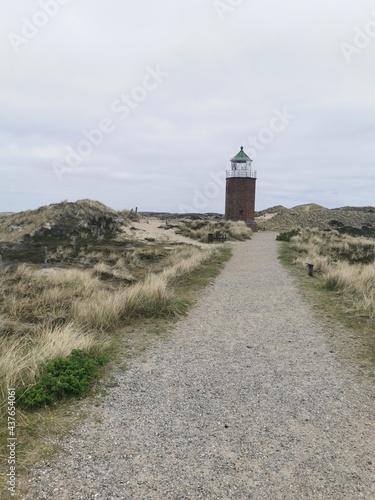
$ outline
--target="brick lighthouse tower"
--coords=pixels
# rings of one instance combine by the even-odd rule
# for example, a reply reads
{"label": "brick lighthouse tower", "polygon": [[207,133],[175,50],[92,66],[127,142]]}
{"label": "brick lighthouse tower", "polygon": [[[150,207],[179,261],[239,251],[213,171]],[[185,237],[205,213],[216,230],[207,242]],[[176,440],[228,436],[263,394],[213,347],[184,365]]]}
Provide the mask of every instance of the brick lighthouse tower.
{"label": "brick lighthouse tower", "polygon": [[242,146],[240,151],[235,157],[231,159],[231,170],[226,172],[226,191],[225,214],[225,219],[233,221],[243,221],[255,231],[256,230],[255,217],[255,201],[256,181],[257,173],[251,169],[252,161],[244,151]]}

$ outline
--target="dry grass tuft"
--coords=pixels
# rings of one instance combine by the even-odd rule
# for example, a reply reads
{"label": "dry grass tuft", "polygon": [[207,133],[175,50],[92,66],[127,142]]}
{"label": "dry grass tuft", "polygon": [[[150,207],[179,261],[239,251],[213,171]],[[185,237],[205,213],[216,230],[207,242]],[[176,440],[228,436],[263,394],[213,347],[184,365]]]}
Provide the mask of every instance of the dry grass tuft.
{"label": "dry grass tuft", "polygon": [[300,235],[291,238],[291,247],[295,252],[294,260],[300,266],[305,266],[307,262],[314,264],[315,271],[321,276],[323,285],[326,289],[339,291],[350,295],[355,309],[363,312],[373,318],[375,317],[375,244],[374,240],[363,238],[356,238],[346,235],[341,235],[337,231],[325,232],[315,229],[302,229]]}
{"label": "dry grass tuft", "polygon": [[[195,278],[197,290],[218,272],[223,261],[229,259],[229,248],[209,248],[204,250],[188,245],[168,246],[162,243],[148,244],[118,239],[116,233],[118,212],[108,213],[105,207],[84,201],[73,204],[65,203],[28,212],[0,217],[0,233],[4,229],[8,240],[15,240],[43,226],[35,247],[44,260],[43,245],[48,245],[48,267],[43,267],[39,254],[30,256],[28,244],[18,254],[17,245],[9,246],[5,266],[0,272],[0,402],[5,409],[7,388],[26,386],[37,382],[47,361],[68,356],[75,348],[95,355],[106,353],[120,342],[119,333],[129,336],[128,329],[118,327],[138,324],[142,318],[156,318],[165,325],[164,319],[177,317],[185,313],[192,296],[183,277],[200,270],[191,277],[190,288]],[[34,431],[39,417],[44,424],[48,414],[61,416],[57,407],[50,412],[46,410],[33,414],[18,412],[18,433],[27,451],[24,456],[20,450],[18,456],[20,470],[29,462],[30,452],[41,436]],[[53,225],[60,216],[75,225],[74,248],[70,233],[61,238],[58,233],[43,237],[44,225]],[[104,225],[108,230],[103,241],[99,241],[85,225],[87,221],[100,224],[103,215],[107,221]],[[0,444],[6,443],[6,432],[0,432]],[[17,261],[27,260],[30,264],[12,265]],[[4,486],[4,481],[0,480],[0,491]],[[123,214],[134,219],[134,214]]]}
{"label": "dry grass tuft", "polygon": [[92,272],[93,276],[102,279],[117,279],[130,282],[136,281],[134,277],[126,267],[125,263],[122,259],[118,259],[118,260],[114,266],[111,266],[103,262],[98,263],[93,267]]}
{"label": "dry grass tuft", "polygon": [[3,395],[7,387],[17,387],[35,382],[39,375],[41,366],[47,361],[56,357],[64,357],[70,354],[73,349],[82,349],[88,352],[99,343],[93,334],[82,330],[72,323],[61,326],[54,327],[47,324],[36,327],[31,334],[24,336],[0,336],[0,385]]}
{"label": "dry grass tuft", "polygon": [[111,292],[100,290],[89,299],[77,302],[73,307],[72,313],[75,322],[85,328],[94,329],[104,331],[112,330],[120,324],[130,322],[136,318],[145,317],[170,317],[177,316],[184,313],[186,309],[185,305],[180,303],[171,290],[168,290],[168,282],[165,276],[159,275],[151,274],[142,282],[128,287],[122,290]]}
{"label": "dry grass tuft", "polygon": [[119,325],[128,324],[138,318],[163,317],[175,317],[185,313],[187,305],[174,293],[173,287],[180,279],[211,259],[216,252],[215,248],[201,249],[191,246],[181,246],[168,251],[158,248],[141,248],[132,252],[133,266],[140,265],[155,269],[135,284],[127,259],[116,254],[110,255],[113,263],[98,263],[91,269],[41,269],[21,264],[15,272],[5,271],[0,274],[0,295],[2,299],[0,307],[0,385],[3,391],[9,385],[30,383],[38,377],[40,366],[50,359],[67,356],[73,349],[89,350],[94,346],[99,347],[108,340],[99,338],[95,332],[114,332]]}
{"label": "dry grass tuft", "polygon": [[251,239],[252,232],[243,221],[234,222],[230,221],[218,221],[196,220],[184,219],[180,221],[180,229],[176,232],[190,238],[204,242],[206,242],[208,234],[211,233],[221,232],[226,234],[228,239],[243,241],[247,239]]}
{"label": "dry grass tuft", "polygon": [[168,267],[165,268],[162,274],[168,284],[172,284],[185,275],[190,273],[195,269],[211,259],[215,253],[215,250],[211,248],[202,250],[195,247],[189,247],[177,250],[171,254],[168,260]]}

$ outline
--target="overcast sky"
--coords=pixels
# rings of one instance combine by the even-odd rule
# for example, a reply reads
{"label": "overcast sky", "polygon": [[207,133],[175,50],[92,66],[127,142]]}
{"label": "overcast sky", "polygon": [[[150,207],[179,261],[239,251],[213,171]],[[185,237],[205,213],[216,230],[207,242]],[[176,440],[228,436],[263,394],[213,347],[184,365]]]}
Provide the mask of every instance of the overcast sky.
{"label": "overcast sky", "polygon": [[2,0],[0,8],[1,43],[0,120],[0,211],[19,211],[65,200],[95,199],[117,209],[138,207],[145,211],[198,212],[224,212],[225,172],[241,144],[253,160],[253,169],[258,172],[256,206],[260,210],[280,203],[288,207],[313,202],[329,207],[375,205],[375,1],[365,0],[140,0],[129,2],[113,0]]}

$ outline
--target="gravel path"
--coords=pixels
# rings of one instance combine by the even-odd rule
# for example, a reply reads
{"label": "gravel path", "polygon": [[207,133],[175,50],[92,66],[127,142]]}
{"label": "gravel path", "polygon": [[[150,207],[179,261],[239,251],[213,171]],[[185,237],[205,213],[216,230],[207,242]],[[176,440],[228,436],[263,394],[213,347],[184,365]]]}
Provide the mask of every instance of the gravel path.
{"label": "gravel path", "polygon": [[288,499],[375,499],[374,466],[375,462],[374,415],[374,390],[344,367],[330,350],[325,330],[299,295],[294,281],[277,260],[277,243],[273,233],[259,233],[250,241],[236,246],[233,258],[188,317],[180,322],[173,337],[131,362],[127,371],[118,375],[119,386],[112,388],[103,403],[63,446],[68,453],[61,453],[35,471],[26,499],[265,499],[269,500]]}

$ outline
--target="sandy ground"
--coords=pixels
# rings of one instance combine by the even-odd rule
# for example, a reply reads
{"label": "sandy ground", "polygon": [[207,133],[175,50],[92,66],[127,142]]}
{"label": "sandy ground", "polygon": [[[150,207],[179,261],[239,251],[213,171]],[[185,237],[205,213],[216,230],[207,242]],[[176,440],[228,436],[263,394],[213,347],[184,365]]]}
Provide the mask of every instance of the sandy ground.
{"label": "sandy ground", "polygon": [[375,499],[375,478],[374,385],[360,378],[333,352],[326,329],[312,309],[299,295],[295,282],[277,259],[277,243],[273,233],[257,233],[251,241],[236,245],[233,258],[187,317],[179,323],[173,336],[129,363],[126,371],[117,373],[118,385],[110,389],[101,406],[89,408],[90,417],[61,444],[62,451],[36,468],[28,485],[27,499],[173,499],[340,500]]}
{"label": "sandy ground", "polygon": [[277,212],[275,213],[270,213],[260,216],[256,218],[256,222],[259,221],[269,220],[276,216],[279,213]]}
{"label": "sandy ground", "polygon": [[176,233],[174,228],[168,229],[167,228],[165,221],[153,218],[151,218],[146,221],[132,223],[132,227],[136,228],[136,232],[130,228],[126,228],[125,232],[134,236],[138,239],[143,240],[147,238],[154,238],[157,240],[164,242],[180,242],[201,247],[208,246],[208,244],[195,241],[189,238],[183,236]]}

